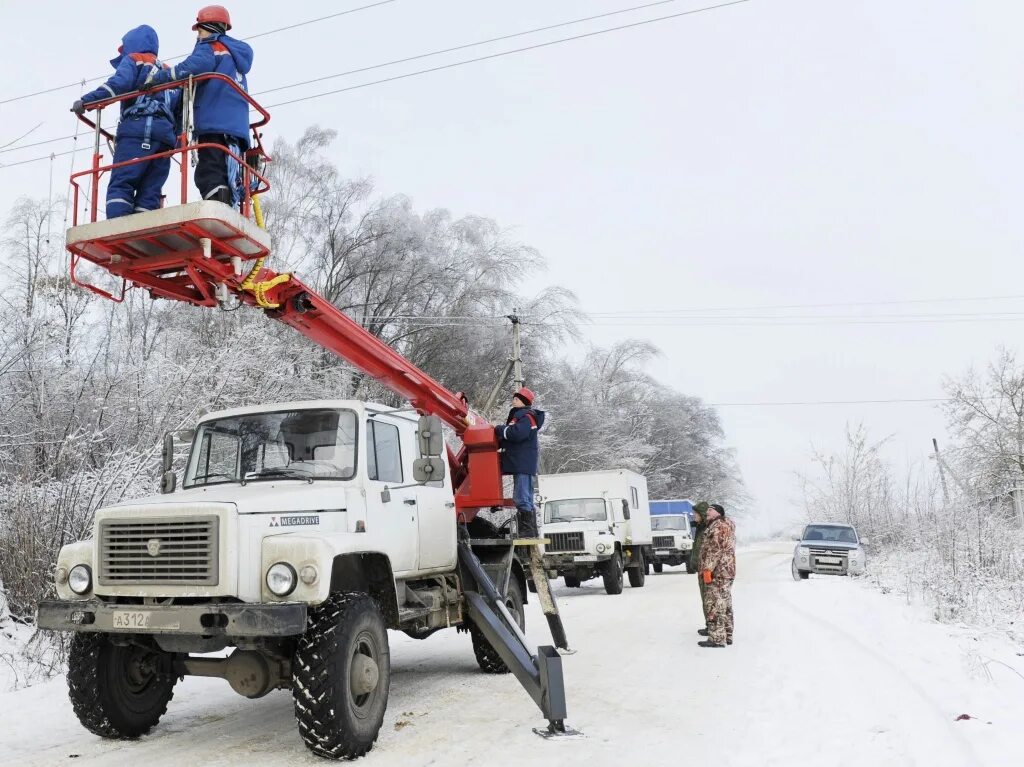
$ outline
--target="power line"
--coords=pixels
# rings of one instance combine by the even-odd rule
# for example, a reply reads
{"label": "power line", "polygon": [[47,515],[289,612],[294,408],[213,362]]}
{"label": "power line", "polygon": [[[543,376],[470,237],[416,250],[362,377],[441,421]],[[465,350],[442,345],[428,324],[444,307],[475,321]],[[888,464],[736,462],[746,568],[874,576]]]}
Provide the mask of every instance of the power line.
{"label": "power line", "polygon": [[0,154],[11,152],[58,142],[63,141],[70,140],[76,137],[74,133],[70,135],[56,138],[39,141],[32,143],[6,147],[0,150]]}
{"label": "power line", "polygon": [[845,400],[795,401],[732,402],[716,403],[705,403],[710,407],[772,407],[849,405],[872,404],[938,403],[954,401],[954,398],[894,398],[889,399]]}
{"label": "power line", "polygon": [[4,163],[0,164],[0,169],[13,167],[45,160],[49,160],[55,157],[68,155],[74,153],[76,149],[64,151],[57,153],[53,153],[46,155],[32,158],[11,163]]}
{"label": "power line", "polygon": [[730,311],[762,311],[789,309],[809,309],[866,306],[880,306],[910,304],[952,303],[957,302],[965,303],[987,301],[1020,300],[1024,299],[1024,295],[992,295],[994,296],[950,297],[919,299],[896,299],[873,301],[821,303],[813,304],[760,305],[709,307],[685,307],[673,309],[658,309],[615,312],[588,312],[589,316],[600,317],[630,316],[699,312]]}
{"label": "power line", "polygon": [[679,0],[659,0],[654,2],[567,21],[478,41],[406,57],[295,83],[272,88],[259,92],[253,95],[263,95],[324,81],[432,57],[529,35],[617,15],[633,12],[671,3],[679,2]]}
{"label": "power line", "polygon": [[514,49],[393,76],[320,93],[265,106],[266,109],[271,109],[373,86],[499,58],[506,56],[540,49],[592,37],[716,10],[749,2],[752,0],[733,0],[727,2],[607,28]]}
{"label": "power line", "polygon": [[[398,0],[379,0],[379,1],[325,16],[300,22],[259,33],[241,39],[246,41],[270,35],[308,25],[332,19],[395,2]],[[103,75],[96,77],[79,80],[75,82],[49,88],[18,96],[0,100],[0,105],[30,98],[83,85],[87,83],[106,79],[110,75]],[[184,57],[189,54],[185,53],[174,56],[167,59],[169,61]]]}
{"label": "power line", "polygon": [[[673,19],[746,3],[752,0],[734,0],[728,2],[608,28],[524,47],[425,69],[311,95],[266,106],[265,108],[270,109],[355,90],[480,62],[578,40]],[[0,168],[9,167],[50,159],[50,154],[0,166]]]}

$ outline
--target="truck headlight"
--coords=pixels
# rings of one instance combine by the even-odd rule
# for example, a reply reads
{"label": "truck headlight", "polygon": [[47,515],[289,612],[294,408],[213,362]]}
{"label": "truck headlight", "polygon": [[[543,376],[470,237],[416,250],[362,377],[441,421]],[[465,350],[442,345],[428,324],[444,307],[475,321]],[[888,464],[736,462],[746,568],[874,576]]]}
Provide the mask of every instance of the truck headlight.
{"label": "truck headlight", "polygon": [[270,566],[266,575],[266,583],[268,588],[275,596],[284,597],[290,594],[295,589],[297,582],[297,577],[294,569],[290,564],[283,562],[279,562]]}
{"label": "truck headlight", "polygon": [[598,543],[596,547],[597,552],[600,554],[606,553],[605,552],[607,548],[605,544],[603,543]]}
{"label": "truck headlight", "polygon": [[86,565],[80,564],[73,567],[68,574],[68,584],[71,590],[76,594],[83,595],[89,592],[91,588],[91,569]]}

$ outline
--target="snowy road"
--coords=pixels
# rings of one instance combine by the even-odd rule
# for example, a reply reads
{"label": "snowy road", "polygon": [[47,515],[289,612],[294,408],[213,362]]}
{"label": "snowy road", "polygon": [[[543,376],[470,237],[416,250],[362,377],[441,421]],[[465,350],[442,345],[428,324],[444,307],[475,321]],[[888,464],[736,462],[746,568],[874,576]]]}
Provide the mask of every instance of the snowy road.
{"label": "snowy road", "polygon": [[[609,598],[595,581],[578,590],[560,589],[562,612],[577,654],[565,660],[571,725],[586,733],[582,739],[549,742],[531,734],[531,727],[543,725],[534,706],[511,678],[478,674],[467,637],[446,631],[420,642],[392,633],[393,676],[388,716],[375,750],[361,762],[369,767],[432,765],[616,765],[639,755],[646,764],[785,765],[920,765],[930,767],[1018,764],[1024,749],[1024,661],[1004,639],[931,623],[893,596],[881,595],[862,582],[828,577],[795,583],[788,574],[788,545],[770,544],[741,550],[736,591],[736,645],[721,651],[696,647],[700,611],[694,579],[675,568],[648,578],[646,586]],[[290,694],[279,690],[258,701],[243,700],[219,680],[187,679],[180,683],[167,715],[153,734],[135,743],[105,742],[83,731],[75,720],[61,679],[0,696],[0,763],[7,765],[275,765],[324,764],[307,753],[294,729]],[[532,641],[548,642],[540,613],[533,604],[527,609]],[[977,718],[954,722],[962,712]]]}

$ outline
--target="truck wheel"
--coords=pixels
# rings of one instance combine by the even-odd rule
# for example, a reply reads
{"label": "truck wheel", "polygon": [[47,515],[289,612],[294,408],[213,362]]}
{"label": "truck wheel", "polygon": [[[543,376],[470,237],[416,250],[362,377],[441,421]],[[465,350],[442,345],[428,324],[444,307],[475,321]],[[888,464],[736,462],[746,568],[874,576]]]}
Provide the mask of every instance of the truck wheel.
{"label": "truck wheel", "polygon": [[611,558],[604,565],[602,573],[606,594],[613,595],[621,594],[623,587],[623,566],[620,552],[615,552]]}
{"label": "truck wheel", "polygon": [[791,570],[792,576],[795,581],[808,579],[809,576],[809,572],[799,570],[796,565],[795,560],[791,564]]}
{"label": "truck wheel", "polygon": [[171,671],[169,654],[134,645],[119,646],[112,643],[107,633],[75,633],[70,644],[67,678],[70,698],[76,715],[83,726],[91,732],[105,738],[134,739],[149,732],[165,712],[177,679]]}
{"label": "truck wheel", "polygon": [[646,561],[642,551],[638,551],[637,555],[638,561],[637,565],[628,570],[628,580],[632,588],[639,588],[644,586],[646,578]]}
{"label": "truck wheel", "polygon": [[654,572],[660,575],[663,571],[663,563],[659,562],[655,562],[653,565]]}
{"label": "truck wheel", "polygon": [[570,576],[564,576],[565,586],[571,588],[576,588],[580,587],[581,583],[580,579],[578,577]]}
{"label": "truck wheel", "polygon": [[697,567],[689,562],[687,562],[686,567],[686,572],[689,574],[695,574],[697,571]]}
{"label": "truck wheel", "polygon": [[[504,674],[509,673],[509,669],[497,652],[483,634],[476,626],[471,626],[470,631],[474,653],[480,668],[484,673],[493,674]],[[524,601],[519,585],[513,578],[509,583],[505,603],[506,607],[521,630],[525,630]]]}
{"label": "truck wheel", "polygon": [[390,656],[386,628],[378,606],[370,596],[360,593],[333,593],[322,605],[310,611],[305,632],[298,643],[293,660],[292,690],[295,714],[300,735],[308,748],[317,755],[337,759],[353,759],[364,755],[372,748],[382,725],[388,699],[390,675]]}

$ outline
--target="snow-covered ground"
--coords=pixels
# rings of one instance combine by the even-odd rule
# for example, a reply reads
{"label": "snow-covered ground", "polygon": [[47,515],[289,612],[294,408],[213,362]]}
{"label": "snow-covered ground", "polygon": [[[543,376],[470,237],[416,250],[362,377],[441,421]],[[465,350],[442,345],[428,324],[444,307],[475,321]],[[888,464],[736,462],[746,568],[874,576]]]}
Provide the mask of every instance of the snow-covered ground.
{"label": "snow-covered ground", "polygon": [[[466,636],[444,631],[420,642],[392,633],[393,677],[388,715],[375,750],[361,762],[368,767],[398,765],[615,765],[640,759],[646,764],[787,765],[926,765],[930,767],[1019,764],[1024,748],[1024,657],[1005,637],[931,623],[921,613],[859,581],[820,577],[796,584],[788,573],[789,544],[762,544],[741,550],[736,594],[736,645],[723,650],[704,650],[696,646],[700,612],[694,578],[674,569],[648,578],[646,587],[610,597],[594,582],[579,590],[559,589],[562,612],[577,654],[564,660],[572,726],[584,731],[583,738],[548,742],[532,734],[531,727],[543,725],[534,706],[511,677],[490,677],[478,673]],[[104,742],[79,728],[61,679],[0,695],[0,764],[51,765],[73,760],[75,765],[287,765],[324,763],[308,754],[294,729],[290,694],[281,690],[254,702],[236,696],[221,680],[187,679],[180,683],[165,719],[153,734],[136,742]],[[549,642],[537,605],[530,605],[528,619],[532,641]]]}

